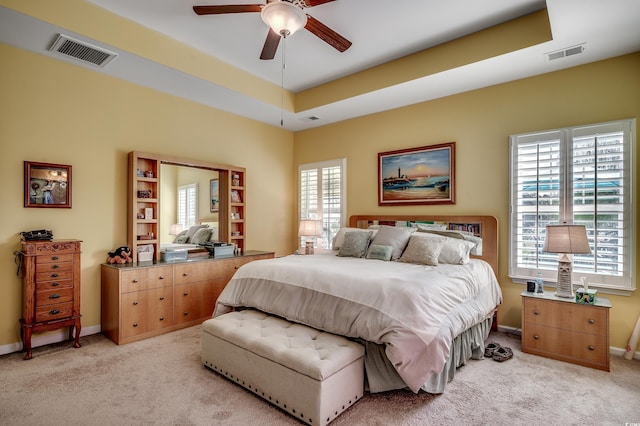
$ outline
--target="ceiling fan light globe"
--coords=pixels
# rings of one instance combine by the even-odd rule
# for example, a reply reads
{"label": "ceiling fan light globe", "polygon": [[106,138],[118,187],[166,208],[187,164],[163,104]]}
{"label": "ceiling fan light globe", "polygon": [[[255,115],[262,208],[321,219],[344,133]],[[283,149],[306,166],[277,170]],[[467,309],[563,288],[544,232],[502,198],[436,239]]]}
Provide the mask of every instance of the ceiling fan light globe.
{"label": "ceiling fan light globe", "polygon": [[294,4],[284,1],[279,1],[266,4],[261,11],[261,18],[273,31],[284,37],[291,35],[305,26],[307,22],[307,17],[303,10]]}

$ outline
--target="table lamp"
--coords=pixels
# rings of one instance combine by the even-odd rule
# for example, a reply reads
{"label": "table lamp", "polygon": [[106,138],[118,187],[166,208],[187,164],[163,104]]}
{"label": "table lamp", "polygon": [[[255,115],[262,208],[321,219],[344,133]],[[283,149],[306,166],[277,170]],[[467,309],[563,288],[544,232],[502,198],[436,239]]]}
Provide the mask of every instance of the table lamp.
{"label": "table lamp", "polygon": [[320,220],[301,220],[300,222],[298,236],[301,237],[306,237],[305,254],[314,254],[314,237],[321,236],[322,234],[322,226]]}
{"label": "table lamp", "polygon": [[170,227],[168,235],[178,235],[181,231],[182,233],[183,228],[182,224],[171,224]]}
{"label": "table lamp", "polygon": [[586,227],[583,225],[546,225],[546,236],[543,251],[553,253],[559,253],[558,263],[557,286],[556,297],[572,298],[572,254],[590,254],[591,252],[587,238]]}

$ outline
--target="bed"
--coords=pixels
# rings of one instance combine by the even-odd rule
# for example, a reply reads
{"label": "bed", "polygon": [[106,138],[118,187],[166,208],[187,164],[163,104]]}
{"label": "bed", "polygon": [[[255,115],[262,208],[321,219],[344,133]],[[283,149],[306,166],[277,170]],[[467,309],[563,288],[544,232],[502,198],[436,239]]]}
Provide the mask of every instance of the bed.
{"label": "bed", "polygon": [[406,388],[416,392],[442,393],[457,369],[471,358],[482,358],[486,339],[497,307],[503,299],[497,277],[497,220],[489,216],[352,216],[348,227],[340,230],[334,241],[340,249],[309,256],[294,255],[248,263],[239,269],[218,298],[214,317],[239,309],[252,308],[360,342],[365,346],[366,387],[371,393]]}

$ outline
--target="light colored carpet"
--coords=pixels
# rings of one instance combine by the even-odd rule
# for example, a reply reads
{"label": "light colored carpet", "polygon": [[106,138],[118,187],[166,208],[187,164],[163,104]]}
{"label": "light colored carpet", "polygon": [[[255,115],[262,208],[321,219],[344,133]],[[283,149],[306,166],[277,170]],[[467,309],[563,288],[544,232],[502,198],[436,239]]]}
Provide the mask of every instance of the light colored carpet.
{"label": "light colored carpet", "polygon": [[[0,424],[19,425],[298,425],[298,421],[245,390],[203,367],[200,362],[200,325],[119,347],[99,334],[81,338],[82,348],[73,349],[67,342],[35,348],[33,360],[23,362],[21,353],[0,356]],[[397,391],[379,394],[368,394],[334,421],[331,425],[499,425],[503,424],[616,425],[640,422],[640,362],[612,356],[611,374],[522,353],[518,339],[503,333],[492,333],[488,339],[514,348],[514,359],[501,363],[488,359],[471,362],[461,369],[442,395]]]}

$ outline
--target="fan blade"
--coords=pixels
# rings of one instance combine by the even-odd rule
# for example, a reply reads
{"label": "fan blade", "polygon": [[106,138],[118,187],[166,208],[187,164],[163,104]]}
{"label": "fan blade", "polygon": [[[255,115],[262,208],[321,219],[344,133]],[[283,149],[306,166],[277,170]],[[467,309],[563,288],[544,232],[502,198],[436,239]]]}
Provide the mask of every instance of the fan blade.
{"label": "fan blade", "polygon": [[270,28],[261,53],[260,60],[270,60],[274,58],[281,38],[281,36],[276,33]]}
{"label": "fan blade", "polygon": [[307,23],[304,28],[309,31],[339,51],[342,52],[346,51],[352,44],[351,42],[342,36],[311,16],[307,15]]}
{"label": "fan blade", "polygon": [[327,3],[335,1],[336,0],[305,0],[305,3],[310,7],[311,7]]}
{"label": "fan blade", "polygon": [[215,6],[211,5],[207,6],[193,6],[194,12],[198,15],[223,14],[234,13],[257,12],[261,12],[263,5],[259,4],[249,4],[245,5],[227,5]]}

